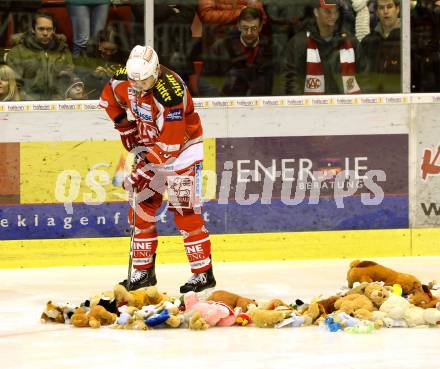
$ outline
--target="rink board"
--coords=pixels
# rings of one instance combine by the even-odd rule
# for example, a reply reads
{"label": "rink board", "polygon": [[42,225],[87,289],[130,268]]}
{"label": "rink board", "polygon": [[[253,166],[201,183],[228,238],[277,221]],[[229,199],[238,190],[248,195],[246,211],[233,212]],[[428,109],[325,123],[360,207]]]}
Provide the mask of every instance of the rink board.
{"label": "rink board", "polygon": [[[247,234],[212,235],[212,248],[215,262],[231,262],[281,260],[295,260],[333,258],[364,258],[406,256],[418,256],[437,255],[440,247],[440,229],[397,229],[391,230],[349,231],[291,232]],[[113,265],[126,265],[129,245],[129,237],[118,237],[116,238],[75,238],[60,240],[37,240],[3,241],[0,250],[0,268],[6,268],[66,266]],[[159,254],[157,262],[161,264],[170,263],[185,263],[186,259],[181,236],[164,236],[159,238]]]}
{"label": "rink board", "polygon": [[[218,234],[238,233],[368,229],[408,228],[408,136],[404,134],[382,134],[378,135],[351,135],[329,136],[221,138],[204,140],[206,158],[203,172],[205,205],[202,214],[211,233]],[[130,162],[121,149],[118,141],[66,141],[68,142],[19,143],[20,162],[15,167],[16,172],[6,178],[21,178],[2,188],[4,193],[11,192],[2,198],[5,204],[0,206],[0,229],[2,239],[37,239],[83,237],[120,237],[125,235],[128,227],[126,214],[128,210],[127,193],[121,189],[121,179],[130,169]],[[170,215],[164,213],[159,224],[160,234],[167,235],[177,234]],[[376,190],[364,180],[371,171],[381,171],[384,179],[371,177]],[[338,183],[334,174],[351,170],[352,177]],[[325,180],[312,182],[308,176],[318,176],[326,174]],[[267,191],[266,178],[271,185]],[[6,170],[14,170],[10,165]]]}
{"label": "rink board", "polygon": [[[402,228],[408,227],[408,200],[407,196],[386,196],[380,206],[364,206],[360,197],[356,196],[344,199],[344,208],[337,208],[333,199],[320,200],[319,204],[310,205],[306,199],[304,203],[294,206],[285,205],[279,200],[273,200],[269,205],[256,204],[248,206],[240,205],[234,202],[227,205],[220,205],[214,200],[206,202],[202,213],[208,230],[213,234],[274,232],[300,232],[307,231],[385,229]],[[0,217],[2,240],[69,238],[96,237],[120,237],[127,234],[129,227],[127,219],[128,205],[126,201],[93,206],[82,204],[72,205],[73,214],[67,214],[64,205],[43,204],[0,207]],[[179,234],[173,223],[172,213],[167,212],[162,214],[158,222],[158,230],[161,235],[175,235]]]}
{"label": "rink board", "polygon": [[[360,248],[365,247],[366,255],[435,255],[439,253],[437,229],[428,228],[437,225],[440,213],[435,206],[440,176],[431,172],[426,180],[421,179],[423,154],[430,149],[432,153],[430,164],[437,165],[434,159],[440,139],[437,121],[440,116],[440,96],[436,94],[403,95],[384,95],[196,99],[195,104],[204,124],[205,146],[205,197],[208,201],[203,214],[218,245],[228,245],[228,250],[218,249],[219,259],[229,260],[235,254],[238,260],[250,260],[254,257],[284,258],[278,254],[274,257],[271,250],[282,249],[289,258],[328,257],[351,256],[344,251],[344,240],[356,233],[356,242],[348,242],[347,247],[356,257]],[[71,262],[79,266],[92,259],[96,263],[125,263],[127,243],[124,219],[126,194],[114,184],[123,154],[115,131],[108,118],[95,101],[80,102],[43,102],[9,103],[1,105],[2,130],[0,152],[3,158],[0,168],[0,239],[12,239],[0,242],[4,264],[11,262],[22,253],[47,254],[60,265]],[[378,151],[380,161],[396,163],[397,169],[387,168],[395,179],[410,179],[385,189],[385,196],[380,206],[367,207],[359,201],[361,192],[344,199],[345,208],[334,209],[334,197],[325,192],[317,205],[304,203],[289,207],[275,196],[270,204],[260,201],[250,206],[239,206],[229,197],[227,207],[216,204],[218,193],[216,178],[229,155],[234,155],[234,166],[241,160],[241,169],[249,170],[247,159],[258,156],[260,171],[270,172],[269,165],[274,158],[277,164],[283,156],[269,157],[285,144],[285,139],[305,138],[305,145],[297,149],[302,152],[307,149],[307,142],[333,137],[337,140],[350,136],[372,139],[373,143],[351,145],[356,149],[366,147],[373,150],[373,156],[369,155],[368,164],[374,155],[375,137],[382,136],[398,137],[387,151]],[[76,214],[68,214],[54,188],[59,171],[68,169],[79,172],[79,188],[71,202]],[[80,209],[86,199],[102,200],[102,193],[89,185],[102,177],[106,181],[104,202],[98,206],[88,206],[82,217]],[[162,241],[167,245],[176,243],[176,256],[172,253],[161,262],[183,261],[180,236],[163,236]],[[327,150],[336,146],[323,143],[312,160],[322,165],[322,158],[342,159]],[[116,212],[121,212],[118,227],[90,227],[101,215],[109,226]],[[168,219],[158,225],[164,235],[175,235],[176,231]],[[121,256],[107,259],[100,251],[106,245],[120,251]],[[261,138],[281,140],[265,152],[259,142]],[[28,259],[29,265],[57,265],[55,261],[43,261],[32,256]],[[237,154],[236,142],[244,145],[247,158]],[[25,227],[17,218],[19,214],[27,219]],[[396,144],[402,138],[407,141],[403,148]],[[250,221],[257,213],[262,222]],[[83,256],[78,257],[69,255],[73,250]],[[348,161],[364,155],[355,153]],[[408,226],[428,227],[424,229],[412,229]],[[57,253],[57,247],[70,252]],[[51,239],[55,233],[61,240]],[[27,257],[23,257],[17,265],[21,265]],[[88,177],[93,169],[97,175]],[[238,237],[237,232],[249,232]],[[317,146],[310,145],[311,153]]]}
{"label": "rink board", "polygon": [[[400,256],[415,255],[417,251],[411,247],[411,231],[407,229],[393,230],[303,232],[212,235],[212,249],[214,262],[236,262],[266,260],[312,259],[325,258],[356,258]],[[129,237],[120,238],[80,238],[40,240],[3,241],[0,250],[0,268],[63,266],[112,265],[126,264],[129,247]],[[164,236],[159,238],[158,254],[157,263],[186,263],[186,257],[181,236]],[[424,255],[430,255],[431,251],[425,248]]]}

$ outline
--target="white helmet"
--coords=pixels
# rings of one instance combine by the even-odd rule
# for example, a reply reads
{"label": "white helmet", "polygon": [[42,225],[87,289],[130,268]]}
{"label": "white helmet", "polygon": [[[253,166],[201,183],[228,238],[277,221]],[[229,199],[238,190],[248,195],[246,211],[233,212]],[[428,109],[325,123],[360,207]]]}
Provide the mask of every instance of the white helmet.
{"label": "white helmet", "polygon": [[153,76],[155,81],[157,80],[159,72],[159,62],[157,54],[153,48],[149,46],[142,46],[138,45],[133,48],[127,61],[126,66],[127,74],[129,79],[137,81],[141,81]]}

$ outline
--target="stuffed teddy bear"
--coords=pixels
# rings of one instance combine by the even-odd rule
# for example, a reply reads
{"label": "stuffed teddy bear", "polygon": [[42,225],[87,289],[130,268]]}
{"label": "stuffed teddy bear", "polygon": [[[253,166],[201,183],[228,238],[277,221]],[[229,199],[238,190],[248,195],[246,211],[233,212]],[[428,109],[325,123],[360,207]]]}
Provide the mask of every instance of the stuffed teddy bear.
{"label": "stuffed teddy bear", "polygon": [[376,309],[379,309],[383,302],[387,300],[390,294],[389,292],[381,283],[373,282],[374,283],[370,283],[365,287],[364,291],[364,295],[370,299],[374,305]]}
{"label": "stuffed teddy bear", "polygon": [[71,323],[76,327],[87,327],[89,326],[88,322],[88,318],[87,314],[88,310],[87,311],[85,307],[79,307],[75,309],[74,313],[71,317]]}
{"label": "stuffed teddy bear", "polygon": [[440,324],[440,310],[439,310],[435,308],[426,308],[424,312],[424,319],[427,324],[432,326]]}
{"label": "stuffed teddy bear", "polygon": [[241,308],[241,312],[247,312],[248,306],[250,304],[255,303],[255,300],[250,299],[227,291],[219,290],[214,292],[206,299],[210,301],[221,302],[227,305],[232,309],[234,309],[237,307]]}
{"label": "stuffed teddy bear", "polygon": [[313,301],[310,305],[300,306],[299,312],[302,316],[306,317],[305,325],[313,324],[314,323],[318,325],[328,314],[330,314],[336,310],[334,306],[335,302],[341,297],[337,296],[330,296],[330,297],[316,301]]}
{"label": "stuffed teddy bear", "polygon": [[292,312],[289,317],[285,318],[284,320],[279,323],[275,324],[275,328],[281,328],[287,326],[295,327],[299,327],[311,325],[312,322],[311,319],[306,316],[297,315],[295,312]]}
{"label": "stuffed teddy bear", "polygon": [[184,302],[186,311],[198,311],[207,324],[212,327],[217,325],[222,326],[229,326],[235,323],[236,316],[233,310],[226,305],[222,303],[218,302],[210,301],[205,302],[199,301],[196,292],[191,291],[184,294]]}
{"label": "stuffed teddy bear", "polygon": [[424,318],[424,314],[425,310],[423,308],[410,305],[410,306],[405,312],[403,317],[405,321],[406,321],[409,328],[416,327],[421,327],[426,325],[426,322]]}
{"label": "stuffed teddy bear", "polygon": [[92,308],[87,312],[83,307],[77,308],[71,318],[72,324],[77,327],[86,327],[99,328],[103,325],[109,325],[114,323],[117,319],[117,315],[113,313],[107,312],[103,306],[97,305]]}
{"label": "stuffed teddy bear", "polygon": [[410,305],[408,309],[405,312],[403,317],[409,327],[417,327],[430,326],[437,325],[440,321],[440,311],[436,309],[432,308],[426,308],[426,309],[416,306]]}
{"label": "stuffed teddy bear", "polygon": [[352,288],[344,293],[341,293],[340,296],[342,296],[350,294],[365,294],[365,291],[366,287],[370,284],[367,282],[360,283],[358,282],[354,282]]}
{"label": "stuffed teddy bear", "polygon": [[371,312],[375,310],[374,306],[372,302],[369,298],[364,295],[358,294],[349,294],[338,299],[334,304],[335,309],[338,311],[342,311],[355,317],[360,319],[364,319],[371,320]]}
{"label": "stuffed teddy bear", "polygon": [[399,284],[402,288],[404,294],[408,295],[422,290],[422,284],[415,276],[408,274],[400,273],[376,263],[372,261],[364,261],[356,260],[351,262],[349,270],[347,274],[347,279],[349,287],[352,288],[354,282],[378,282],[383,281],[388,286],[392,286],[395,284]]}
{"label": "stuffed teddy bear", "polygon": [[387,300],[380,306],[379,310],[385,314],[385,316],[394,320],[400,320],[404,318],[406,311],[410,308],[410,304],[408,300],[400,296],[394,294],[390,294]]}
{"label": "stuffed teddy bear", "polygon": [[191,317],[189,321],[189,329],[194,330],[205,330],[209,328],[209,324],[207,324],[205,320],[202,317],[200,313],[201,312],[196,311]]}
{"label": "stuffed teddy bear", "polygon": [[422,285],[422,290],[414,293],[409,296],[409,299],[410,303],[425,309],[430,308],[434,308],[440,302],[440,298],[433,296],[433,295],[428,285]]}
{"label": "stuffed teddy bear", "polygon": [[143,314],[139,316],[137,313],[140,310],[133,306],[122,305],[118,308],[119,314],[112,328],[117,329],[143,330],[147,329],[146,323],[145,325]]}
{"label": "stuffed teddy bear", "polygon": [[272,299],[260,299],[256,300],[256,306],[261,309],[266,310],[276,310],[276,309],[280,310],[285,308],[285,310],[291,310],[291,307],[279,299],[276,298]]}
{"label": "stuffed teddy bear", "polygon": [[157,304],[165,300],[166,296],[158,292],[157,288],[154,286],[147,287],[146,289],[140,289],[128,292],[126,288],[119,284],[114,287],[115,298],[119,306],[127,304],[129,306],[134,306],[140,309],[144,306]]}
{"label": "stuffed teddy bear", "polygon": [[253,323],[256,327],[263,328],[272,328],[279,323],[283,321],[286,317],[286,312],[279,310],[269,310],[257,308],[252,308],[248,312],[251,318]]}
{"label": "stuffed teddy bear", "polygon": [[103,306],[106,310],[112,313],[117,313],[118,311],[117,300],[116,302],[115,296],[113,291],[104,291],[93,296],[88,300],[82,303],[82,307],[83,306],[90,308],[95,307],[93,306],[99,305]]}
{"label": "stuffed teddy bear", "polygon": [[145,319],[145,323],[150,327],[155,327],[166,324],[165,325],[173,328],[177,328],[181,325],[182,321],[181,316],[177,308],[174,307],[172,308],[163,309],[157,313]]}
{"label": "stuffed teddy bear", "polygon": [[45,310],[43,312],[39,320],[43,323],[52,322],[61,323],[65,323],[65,319],[63,307],[53,304],[53,302],[49,300],[46,304]]}
{"label": "stuffed teddy bear", "polygon": [[71,324],[71,317],[73,314],[76,307],[77,306],[75,306],[69,302],[68,302],[62,307],[63,311],[63,314],[65,322],[65,324]]}

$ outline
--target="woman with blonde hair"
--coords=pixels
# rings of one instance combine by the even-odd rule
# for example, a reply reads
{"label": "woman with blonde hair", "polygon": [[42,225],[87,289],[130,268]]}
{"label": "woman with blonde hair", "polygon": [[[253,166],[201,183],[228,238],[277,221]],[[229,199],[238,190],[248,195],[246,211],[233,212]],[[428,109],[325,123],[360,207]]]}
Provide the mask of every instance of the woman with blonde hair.
{"label": "woman with blonde hair", "polygon": [[20,95],[16,81],[16,74],[12,68],[5,64],[0,65],[0,101],[20,101]]}

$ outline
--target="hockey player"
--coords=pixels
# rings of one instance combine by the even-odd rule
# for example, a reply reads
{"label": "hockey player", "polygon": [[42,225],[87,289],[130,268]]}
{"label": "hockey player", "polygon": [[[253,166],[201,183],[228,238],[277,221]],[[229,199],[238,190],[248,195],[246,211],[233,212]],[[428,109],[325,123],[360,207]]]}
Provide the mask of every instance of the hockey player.
{"label": "hockey player", "polygon": [[[180,287],[181,294],[190,291],[198,292],[216,285],[212,269],[210,239],[200,212],[201,176],[203,157],[202,127],[199,115],[195,112],[191,95],[179,75],[160,64],[155,50],[149,46],[136,46],[132,49],[125,68],[121,68],[105,86],[101,94],[100,103],[114,123],[120,134],[123,146],[129,151],[146,151],[124,183],[124,188],[137,194],[143,200],[136,206],[135,233],[132,249],[133,272],[129,281],[120,282],[132,290],[156,284],[155,263],[157,245],[156,214],[162,203],[164,186],[168,189],[169,201],[169,210],[173,211],[175,224],[182,234],[187,255],[193,274],[185,284]],[[129,220],[133,220],[133,209],[129,209]],[[163,186],[157,185],[163,177]]]}

